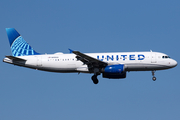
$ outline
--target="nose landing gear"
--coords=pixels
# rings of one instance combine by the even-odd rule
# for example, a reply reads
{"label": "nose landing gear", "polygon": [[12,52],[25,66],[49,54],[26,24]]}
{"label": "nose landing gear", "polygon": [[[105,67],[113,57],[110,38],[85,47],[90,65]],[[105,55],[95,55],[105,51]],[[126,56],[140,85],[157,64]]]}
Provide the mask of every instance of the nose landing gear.
{"label": "nose landing gear", "polygon": [[152,76],[153,76],[152,80],[155,81],[156,81],[156,77],[153,75],[155,75],[155,71],[152,71]]}

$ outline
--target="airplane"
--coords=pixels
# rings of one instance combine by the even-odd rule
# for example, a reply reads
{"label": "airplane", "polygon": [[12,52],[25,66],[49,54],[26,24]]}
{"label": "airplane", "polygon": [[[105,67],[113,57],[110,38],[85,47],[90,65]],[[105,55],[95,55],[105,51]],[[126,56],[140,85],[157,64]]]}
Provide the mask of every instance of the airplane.
{"label": "airplane", "polygon": [[172,68],[177,66],[177,62],[164,53],[150,51],[148,52],[121,52],[99,53],[83,53],[69,49],[70,53],[69,54],[65,54],[61,52],[58,52],[54,54],[42,54],[35,51],[23,38],[14,28],[6,28],[7,35],[9,40],[10,48],[11,46],[12,55],[7,56],[3,60],[3,62],[20,66],[34,69],[39,70],[51,72],[66,73],[92,73],[93,75],[91,78],[94,84],[98,84],[97,76],[101,74],[103,78],[115,79],[119,79],[126,78],[126,73],[132,71],[152,71],[152,78],[154,82],[156,80],[155,73],[156,70],[162,70]]}

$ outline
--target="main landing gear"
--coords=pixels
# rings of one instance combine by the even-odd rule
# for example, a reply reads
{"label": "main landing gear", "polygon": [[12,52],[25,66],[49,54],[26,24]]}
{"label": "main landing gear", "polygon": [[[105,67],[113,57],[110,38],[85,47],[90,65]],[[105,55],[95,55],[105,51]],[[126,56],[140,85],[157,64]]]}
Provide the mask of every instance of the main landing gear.
{"label": "main landing gear", "polygon": [[99,80],[98,82],[97,75],[93,75],[91,78],[94,84],[98,84]]}
{"label": "main landing gear", "polygon": [[152,71],[152,76],[153,76],[152,80],[155,81],[156,81],[156,77],[153,75],[155,75],[155,71]]}
{"label": "main landing gear", "polygon": [[100,75],[99,69],[98,68],[94,68],[94,74],[91,78],[94,84],[98,84],[99,80],[98,82],[97,76]]}

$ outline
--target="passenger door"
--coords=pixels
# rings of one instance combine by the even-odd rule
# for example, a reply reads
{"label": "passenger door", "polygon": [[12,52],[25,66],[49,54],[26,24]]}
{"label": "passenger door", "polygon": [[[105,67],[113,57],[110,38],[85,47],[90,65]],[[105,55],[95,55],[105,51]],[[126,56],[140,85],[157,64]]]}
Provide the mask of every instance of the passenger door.
{"label": "passenger door", "polygon": [[39,56],[37,56],[37,66],[42,66],[42,60],[40,59],[43,59]]}
{"label": "passenger door", "polygon": [[153,53],[152,51],[151,56],[151,63],[156,63],[157,62],[156,59],[156,53]]}

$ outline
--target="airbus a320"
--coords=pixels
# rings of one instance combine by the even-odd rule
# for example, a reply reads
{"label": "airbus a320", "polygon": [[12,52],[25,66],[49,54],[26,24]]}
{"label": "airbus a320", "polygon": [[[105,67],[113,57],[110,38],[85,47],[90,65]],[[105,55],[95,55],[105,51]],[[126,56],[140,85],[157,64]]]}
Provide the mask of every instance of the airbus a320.
{"label": "airbus a320", "polygon": [[162,70],[172,68],[177,66],[177,62],[164,53],[156,52],[148,51],[150,52],[122,52],[100,53],[83,53],[69,49],[70,53],[68,54],[64,54],[60,52],[53,54],[42,54],[35,51],[23,38],[14,28],[6,28],[7,35],[9,40],[10,47],[13,55],[6,56],[3,60],[3,62],[34,69],[39,70],[52,72],[67,73],[71,73],[75,72],[80,73],[93,73],[92,80],[95,85],[99,82],[97,76],[102,74],[102,78],[117,79],[126,78],[127,72],[132,71],[152,71],[152,78],[155,82],[156,78],[154,74],[156,70]]}

